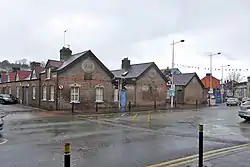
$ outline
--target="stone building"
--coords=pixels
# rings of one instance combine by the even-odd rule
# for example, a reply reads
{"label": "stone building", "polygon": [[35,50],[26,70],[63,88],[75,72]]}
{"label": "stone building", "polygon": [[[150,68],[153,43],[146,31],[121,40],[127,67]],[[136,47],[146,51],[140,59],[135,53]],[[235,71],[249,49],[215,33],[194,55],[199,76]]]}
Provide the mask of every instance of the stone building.
{"label": "stone building", "polygon": [[202,82],[196,73],[181,73],[183,74],[178,74],[174,75],[174,79],[175,89],[176,90],[175,95],[175,99],[178,104],[196,104],[196,100],[198,104],[204,103],[205,102],[207,98],[205,97],[207,96],[205,88]]}
{"label": "stone building", "polygon": [[126,80],[127,97],[127,101],[130,101],[132,105],[137,106],[143,106],[156,105],[165,105],[166,101],[167,90],[166,83],[167,82],[166,78],[154,62],[145,63],[137,64],[130,64],[130,60],[128,58],[124,58],[121,65],[121,69],[111,71],[114,75],[116,79],[120,80],[122,78]]}
{"label": "stone building", "polygon": [[113,102],[113,91],[112,80],[114,76],[109,70],[90,50],[75,54],[72,55],[71,49],[63,47],[60,51],[60,61],[50,60],[49,59],[45,67],[45,71],[40,74],[41,82],[41,87],[40,91],[41,95],[41,102],[40,107],[55,110],[70,109],[74,102],[76,109],[81,110],[94,108],[97,103],[99,108],[104,108],[114,107],[115,105]]}

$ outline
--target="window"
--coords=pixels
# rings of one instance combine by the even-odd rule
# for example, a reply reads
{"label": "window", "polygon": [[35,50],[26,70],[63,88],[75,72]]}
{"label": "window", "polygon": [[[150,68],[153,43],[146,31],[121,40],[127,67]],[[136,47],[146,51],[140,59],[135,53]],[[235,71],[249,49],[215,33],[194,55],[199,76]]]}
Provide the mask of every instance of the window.
{"label": "window", "polygon": [[42,100],[46,101],[46,93],[47,89],[46,91],[46,86],[43,86],[43,87],[42,91],[43,89]]}
{"label": "window", "polygon": [[51,70],[52,69],[48,68],[46,74],[46,78],[49,79],[50,79],[51,74]]}
{"label": "window", "polygon": [[119,101],[118,98],[119,92],[118,94],[118,89],[114,89],[114,102],[118,102]]}
{"label": "window", "polygon": [[71,87],[71,93],[70,91],[71,96],[71,100],[69,101],[74,102],[79,102],[79,89],[80,91],[79,87]]}
{"label": "window", "polygon": [[21,88],[17,87],[16,97],[19,98],[19,89]]}
{"label": "window", "polygon": [[9,87],[9,94],[11,94],[11,87]]}
{"label": "window", "polygon": [[34,85],[32,88],[32,99],[35,100],[36,98],[36,87]]}
{"label": "window", "polygon": [[97,87],[96,90],[96,102],[103,102],[103,90],[105,90],[101,87]]}
{"label": "window", "polygon": [[54,101],[54,86],[50,86],[50,101]]}

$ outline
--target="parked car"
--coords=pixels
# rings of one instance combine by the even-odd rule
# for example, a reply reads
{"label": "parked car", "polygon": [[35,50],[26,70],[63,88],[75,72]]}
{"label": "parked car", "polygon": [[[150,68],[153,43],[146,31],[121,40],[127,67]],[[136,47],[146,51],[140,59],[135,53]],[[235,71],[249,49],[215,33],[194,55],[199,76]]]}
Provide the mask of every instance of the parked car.
{"label": "parked car", "polygon": [[0,104],[13,104],[17,103],[17,98],[14,97],[14,96],[7,94],[0,94]]}
{"label": "parked car", "polygon": [[241,101],[241,103],[243,103],[247,101],[250,101],[250,98],[248,97],[243,97]]}
{"label": "parked car", "polygon": [[245,119],[248,120],[250,119],[250,101],[245,101],[247,102],[242,103],[239,110],[238,114],[240,117]]}
{"label": "parked car", "polygon": [[240,100],[239,102],[238,98],[228,98],[226,104],[228,106],[236,106],[240,104]]}

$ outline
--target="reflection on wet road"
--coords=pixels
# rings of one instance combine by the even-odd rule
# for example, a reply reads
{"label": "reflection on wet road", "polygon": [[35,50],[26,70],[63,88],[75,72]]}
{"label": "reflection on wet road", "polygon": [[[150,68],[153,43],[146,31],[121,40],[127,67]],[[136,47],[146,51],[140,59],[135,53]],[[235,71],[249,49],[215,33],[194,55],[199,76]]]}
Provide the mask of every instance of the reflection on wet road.
{"label": "reflection on wet road", "polygon": [[[53,166],[57,167],[62,166],[63,160],[63,145],[66,141],[72,143],[72,165],[76,167],[85,166],[97,167],[138,166],[144,166],[157,163],[164,161],[197,153],[197,126],[203,122],[205,129],[205,137],[204,148],[207,150],[229,146],[240,144],[248,141],[250,137],[250,123],[246,122],[237,116],[237,107],[216,106],[218,107],[206,108],[197,111],[193,110],[167,113],[163,111],[156,112],[152,114],[150,124],[148,124],[147,115],[139,113],[136,119],[132,120],[134,114],[116,114],[108,116],[85,117],[73,116],[69,115],[49,117],[44,118],[34,113],[21,113],[9,114],[5,119],[5,127],[0,138],[0,142],[7,138],[8,142],[0,145],[0,157],[1,165],[8,167],[15,166],[22,167],[41,166],[45,167]],[[4,107],[0,110],[4,111]]]}

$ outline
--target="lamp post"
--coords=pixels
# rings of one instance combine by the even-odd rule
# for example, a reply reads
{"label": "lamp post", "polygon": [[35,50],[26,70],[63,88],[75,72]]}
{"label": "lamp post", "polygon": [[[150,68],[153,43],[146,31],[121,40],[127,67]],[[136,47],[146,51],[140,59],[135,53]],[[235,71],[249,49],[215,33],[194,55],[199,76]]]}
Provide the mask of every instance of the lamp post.
{"label": "lamp post", "polygon": [[214,54],[209,54],[210,58],[210,83],[209,98],[209,107],[211,104],[211,95],[213,94],[212,79],[212,57],[216,55],[220,55],[222,53],[219,52]]}
{"label": "lamp post", "polygon": [[221,75],[222,73],[221,84],[221,103],[223,103],[224,97],[224,86],[223,82],[225,81],[223,81],[224,75],[223,77],[224,67],[228,67],[231,65],[223,65],[221,66],[222,70],[221,68],[222,72]]}
{"label": "lamp post", "polygon": [[[174,93],[175,92],[174,79],[174,45],[185,41],[186,40],[181,40],[176,42],[173,40],[172,44],[171,42],[172,48],[172,65],[171,76],[172,74],[171,81],[171,89]],[[171,108],[175,107],[174,106],[174,94],[172,94],[171,97]]]}

